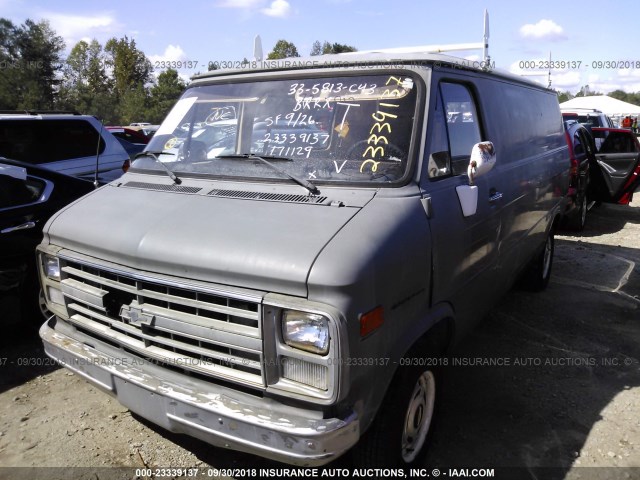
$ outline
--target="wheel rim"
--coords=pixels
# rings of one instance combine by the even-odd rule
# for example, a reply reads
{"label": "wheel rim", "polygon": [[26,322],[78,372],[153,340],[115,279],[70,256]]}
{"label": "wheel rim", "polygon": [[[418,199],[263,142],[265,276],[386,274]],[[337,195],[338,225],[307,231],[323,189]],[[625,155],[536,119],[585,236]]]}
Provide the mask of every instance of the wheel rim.
{"label": "wheel rim", "polygon": [[404,427],[402,434],[402,457],[405,463],[409,463],[413,462],[420,452],[425,442],[431,424],[435,402],[435,393],[436,383],[434,374],[430,371],[425,371],[420,376],[417,381],[413,391],[405,417]]}
{"label": "wheel rim", "polygon": [[586,195],[583,195],[582,203],[581,208],[581,222],[580,226],[583,227],[586,223],[586,217],[588,208],[587,206],[587,202]]}
{"label": "wheel rim", "polygon": [[549,234],[546,242],[544,251],[543,268],[542,274],[544,279],[549,275],[553,250],[553,239],[552,234]]}

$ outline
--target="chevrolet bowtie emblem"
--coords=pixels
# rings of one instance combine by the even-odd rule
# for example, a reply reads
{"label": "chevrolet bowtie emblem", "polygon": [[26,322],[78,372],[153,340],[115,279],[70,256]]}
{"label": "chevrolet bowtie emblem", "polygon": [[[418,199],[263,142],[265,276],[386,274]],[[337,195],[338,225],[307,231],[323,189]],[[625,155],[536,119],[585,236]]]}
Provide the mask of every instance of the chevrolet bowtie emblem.
{"label": "chevrolet bowtie emblem", "polygon": [[141,307],[135,301],[128,305],[123,305],[120,310],[120,316],[124,322],[134,325],[149,325],[154,321],[154,316],[155,315],[143,312]]}

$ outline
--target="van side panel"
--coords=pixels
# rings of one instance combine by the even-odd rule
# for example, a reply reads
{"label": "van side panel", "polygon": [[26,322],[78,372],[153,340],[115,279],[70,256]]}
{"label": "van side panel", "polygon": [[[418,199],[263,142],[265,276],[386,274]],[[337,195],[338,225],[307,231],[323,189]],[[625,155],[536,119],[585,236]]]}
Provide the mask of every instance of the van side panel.
{"label": "van side panel", "polygon": [[[340,231],[321,253],[312,267],[308,280],[309,300],[332,304],[345,313],[348,325],[349,356],[342,360],[344,374],[348,371],[350,388],[348,400],[362,399],[364,411],[359,412],[361,425],[367,425],[377,410],[386,390],[383,386],[389,383],[398,365],[398,361],[418,338],[424,334],[435,319],[429,316],[429,299],[431,268],[431,250],[429,225],[416,188],[415,195],[406,197],[384,197],[379,194]],[[384,320],[381,326],[363,337],[360,330],[361,316],[381,306]],[[380,388],[371,388],[372,378]]]}
{"label": "van side panel", "polygon": [[487,139],[494,142],[498,158],[496,168],[501,178],[497,190],[503,193],[503,208],[500,242],[499,267],[504,290],[510,288],[516,277],[543,245],[555,213],[560,208],[568,180],[569,159],[556,92],[490,79],[483,79],[480,100],[485,111]]}
{"label": "van side panel", "polygon": [[[460,337],[487,313],[501,295],[509,289],[527,262],[540,250],[561,201],[569,165],[568,154],[556,94],[544,89],[488,77],[480,73],[440,70],[434,69],[429,114],[435,118],[435,97],[440,81],[460,83],[473,92],[484,139],[494,143],[497,161],[494,168],[476,181],[478,192],[478,206],[475,215],[464,217],[455,190],[456,186],[469,184],[466,173],[443,178],[422,178],[423,189],[430,196],[433,212],[430,220],[433,236],[433,305],[450,300],[456,316],[456,336]],[[428,142],[423,161],[427,162],[434,149]],[[431,137],[427,129],[427,142]]]}

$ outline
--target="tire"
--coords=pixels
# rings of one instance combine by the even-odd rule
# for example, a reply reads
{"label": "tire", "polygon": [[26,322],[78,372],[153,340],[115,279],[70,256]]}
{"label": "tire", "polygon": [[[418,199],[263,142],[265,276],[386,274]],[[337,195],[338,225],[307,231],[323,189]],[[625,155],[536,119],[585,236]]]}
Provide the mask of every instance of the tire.
{"label": "tire", "polygon": [[586,224],[586,218],[588,210],[588,203],[587,198],[585,194],[583,194],[580,203],[579,209],[575,216],[572,217],[569,224],[570,228],[576,231],[583,231]]}
{"label": "tire", "polygon": [[43,289],[40,287],[38,294],[38,306],[39,312],[41,316],[44,320],[47,320],[54,314],[48,309],[46,300]]}
{"label": "tire", "polygon": [[420,463],[427,451],[427,446],[433,429],[439,388],[439,373],[431,367],[400,366],[391,384],[376,418],[353,452],[354,465],[372,467],[409,467]]}
{"label": "tire", "polygon": [[543,248],[536,256],[526,273],[525,279],[525,284],[529,290],[538,292],[544,290],[547,286],[550,279],[553,261],[554,249],[554,231],[553,227],[549,232]]}

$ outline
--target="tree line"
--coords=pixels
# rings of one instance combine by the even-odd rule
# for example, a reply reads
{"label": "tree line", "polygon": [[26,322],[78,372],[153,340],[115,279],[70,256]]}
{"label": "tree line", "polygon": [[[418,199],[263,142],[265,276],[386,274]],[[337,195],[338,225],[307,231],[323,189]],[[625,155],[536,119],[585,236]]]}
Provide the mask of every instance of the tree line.
{"label": "tree line", "polygon": [[[580,88],[578,93],[574,95],[567,91],[562,92],[558,91],[559,102],[561,103],[577,97],[605,95],[602,93],[592,90],[589,85],[585,85]],[[606,94],[606,95],[613,98],[636,105],[640,105],[640,92],[628,93],[618,89]]]}
{"label": "tree line", "polygon": [[160,122],[187,85],[179,76],[176,70],[167,70],[154,77],[151,62],[137,46],[135,40],[127,37],[110,39],[103,45],[96,40],[78,42],[65,58],[65,42],[50,26],[47,21],[35,22],[27,19],[22,25],[15,25],[8,19],[0,18],[0,110],[53,110],[74,111],[94,115],[109,124],[126,124],[136,121]]}
{"label": "tree line", "polygon": [[[128,124],[135,121],[161,122],[187,85],[174,69],[166,69],[156,77],[150,60],[137,46],[135,40],[127,37],[109,39],[103,46],[97,40],[77,42],[65,59],[65,42],[50,26],[46,20],[38,22],[28,19],[21,25],[15,25],[10,19],[0,18],[0,110],[71,110],[96,116],[109,124]],[[313,56],[358,51],[354,46],[337,43],[315,41],[309,54]],[[301,56],[294,43],[280,38],[267,56],[269,60]],[[640,92],[630,93],[615,89],[608,96],[640,106]],[[560,103],[575,97],[601,94],[584,85],[576,95],[566,91],[557,91]]]}
{"label": "tree line", "polygon": [[[136,44],[135,40],[127,37],[109,39],[104,45],[94,39],[89,42],[83,40],[75,44],[69,54],[65,56],[66,45],[62,37],[57,34],[46,20],[38,22],[29,19],[17,26],[10,19],[0,18],[0,110],[54,110],[73,111],[93,115],[112,125],[127,124],[136,121],[161,122],[187,85],[175,69],[168,69],[155,76],[152,63]],[[310,55],[355,51],[354,47],[337,43],[315,41]],[[273,59],[300,56],[294,44],[285,40],[279,40],[267,57]]]}

